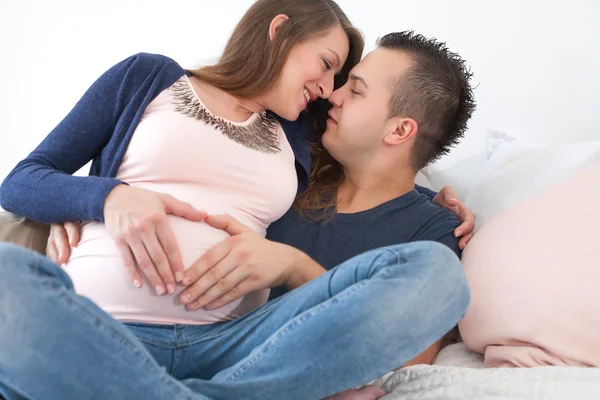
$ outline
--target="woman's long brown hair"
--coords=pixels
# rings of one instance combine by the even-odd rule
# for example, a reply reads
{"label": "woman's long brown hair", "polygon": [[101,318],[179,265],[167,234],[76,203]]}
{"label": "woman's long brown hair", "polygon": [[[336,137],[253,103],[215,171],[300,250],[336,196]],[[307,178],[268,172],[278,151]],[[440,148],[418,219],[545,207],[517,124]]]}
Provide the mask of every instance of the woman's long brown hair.
{"label": "woman's long brown hair", "polygon": [[326,221],[334,216],[338,200],[337,195],[338,189],[340,185],[344,180],[344,172],[342,166],[329,153],[323,146],[321,142],[321,133],[318,137],[316,142],[312,147],[312,163],[308,186],[305,192],[298,196],[294,203],[294,207],[300,214],[303,218],[315,221]]}
{"label": "woman's long brown hair", "polygon": [[[292,48],[297,44],[325,34],[334,26],[341,26],[348,37],[350,46],[348,58],[341,71],[335,78],[335,88],[342,86],[348,78],[350,70],[360,61],[364,46],[364,40],[360,32],[355,28],[334,0],[257,0],[247,11],[234,30],[220,58],[216,64],[190,71],[193,75],[205,82],[237,97],[244,98],[253,98],[258,97],[270,89],[280,76],[284,64]],[[326,128],[327,113],[332,106],[325,98],[309,104],[308,112],[314,123],[317,135],[314,139],[313,152],[313,163],[308,190],[296,200],[295,207],[306,216],[311,211],[325,210],[335,203],[335,199],[326,200],[331,189],[335,188],[339,179],[335,161],[322,147],[320,139]],[[290,19],[278,29],[275,39],[271,41],[268,34],[270,23],[279,14],[286,14]]]}

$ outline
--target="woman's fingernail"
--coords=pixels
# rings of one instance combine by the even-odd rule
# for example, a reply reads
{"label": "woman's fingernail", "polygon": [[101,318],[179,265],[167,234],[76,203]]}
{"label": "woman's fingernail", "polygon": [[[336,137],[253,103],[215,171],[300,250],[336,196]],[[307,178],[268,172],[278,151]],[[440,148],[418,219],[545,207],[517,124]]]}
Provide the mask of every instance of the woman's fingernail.
{"label": "woman's fingernail", "polygon": [[183,274],[181,272],[177,271],[175,275],[176,280],[177,282],[181,282],[183,279]]}
{"label": "woman's fingernail", "polygon": [[175,292],[175,286],[172,284],[168,284],[167,287],[167,292],[170,294],[174,294]]}
{"label": "woman's fingernail", "polygon": [[187,303],[190,301],[190,297],[192,297],[188,294],[186,294],[181,297],[181,299],[182,303],[186,304]]}
{"label": "woman's fingernail", "polygon": [[185,285],[187,285],[191,283],[191,279],[190,277],[186,277],[184,278],[182,283]]}
{"label": "woman's fingernail", "polygon": [[159,295],[163,295],[165,292],[165,288],[161,285],[156,285],[155,289],[157,294]]}
{"label": "woman's fingernail", "polygon": [[195,310],[198,306],[198,302],[194,302],[188,305],[188,309],[193,310]]}
{"label": "woman's fingernail", "polygon": [[142,284],[139,280],[135,279],[133,282],[135,287],[137,288],[141,288]]}

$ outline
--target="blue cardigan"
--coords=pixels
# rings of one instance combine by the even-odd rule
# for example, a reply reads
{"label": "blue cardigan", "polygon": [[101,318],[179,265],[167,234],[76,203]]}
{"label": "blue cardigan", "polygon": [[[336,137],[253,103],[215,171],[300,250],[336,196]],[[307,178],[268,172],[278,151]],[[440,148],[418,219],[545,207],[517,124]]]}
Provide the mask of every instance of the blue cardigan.
{"label": "blue cardigan", "polygon": [[[189,73],[173,60],[161,55],[140,53],[126,59],[112,67],[96,80],[66,117],[58,124],[34,151],[11,171],[0,187],[0,206],[8,211],[45,223],[60,223],[68,221],[104,221],[103,212],[105,198],[116,185],[123,183],[115,178],[131,138],[146,108],[155,97],[182,76]],[[311,161],[309,146],[309,141],[315,134],[308,116],[303,115],[294,122],[279,119],[294,152],[298,177],[298,189],[301,193],[307,187]],[[93,161],[88,178],[72,175],[92,159]],[[430,197],[435,194],[423,188],[417,188]]]}

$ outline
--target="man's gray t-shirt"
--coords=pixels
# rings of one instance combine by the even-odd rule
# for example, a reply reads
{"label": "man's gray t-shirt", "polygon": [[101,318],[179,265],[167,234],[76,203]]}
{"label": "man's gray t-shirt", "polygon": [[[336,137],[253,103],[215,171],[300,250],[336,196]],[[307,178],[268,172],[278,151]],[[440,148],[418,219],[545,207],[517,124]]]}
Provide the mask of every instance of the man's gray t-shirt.
{"label": "man's gray t-shirt", "polygon": [[[417,241],[435,241],[447,245],[459,256],[461,255],[458,245],[458,239],[454,237],[454,230],[461,224],[456,216],[451,212],[432,203],[429,197],[413,189],[406,194],[369,210],[350,214],[335,214],[333,218],[325,222],[313,222],[301,217],[295,209],[291,209],[280,219],[272,224],[267,231],[267,239],[290,245],[304,252],[328,270],[357,255],[377,248]],[[285,288],[273,288],[271,298],[277,297],[285,292]]]}

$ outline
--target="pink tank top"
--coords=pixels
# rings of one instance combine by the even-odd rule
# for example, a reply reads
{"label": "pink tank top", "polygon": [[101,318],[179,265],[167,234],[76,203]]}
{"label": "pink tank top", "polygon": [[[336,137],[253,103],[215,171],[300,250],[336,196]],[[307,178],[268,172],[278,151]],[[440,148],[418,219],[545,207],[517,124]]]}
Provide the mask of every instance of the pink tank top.
{"label": "pink tank top", "polygon": [[[169,194],[211,214],[228,213],[261,235],[265,235],[268,225],[282,216],[291,206],[297,190],[297,181],[293,152],[279,123],[264,114],[255,114],[243,123],[230,122],[213,115],[203,106],[188,77],[184,76],[170,88],[165,90],[149,104],[131,140],[116,178],[132,186]],[[118,320],[163,324],[207,324],[236,318],[266,303],[270,290],[257,291],[219,309],[189,311],[177,300],[184,287],[179,286],[175,294],[158,296],[147,280],[140,290],[134,286],[128,277],[116,247],[103,223],[87,223],[83,226],[80,244],[72,251],[71,259],[64,267],[71,278],[78,293],[89,298]],[[174,216],[169,216],[172,229],[180,247],[185,267],[189,267],[208,249],[228,237],[226,233],[211,227],[204,223],[193,222]],[[251,135],[240,127],[253,128]]]}

